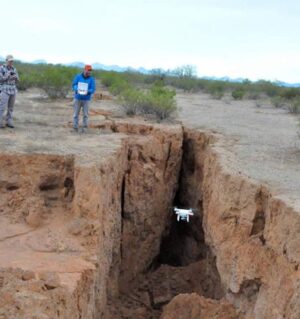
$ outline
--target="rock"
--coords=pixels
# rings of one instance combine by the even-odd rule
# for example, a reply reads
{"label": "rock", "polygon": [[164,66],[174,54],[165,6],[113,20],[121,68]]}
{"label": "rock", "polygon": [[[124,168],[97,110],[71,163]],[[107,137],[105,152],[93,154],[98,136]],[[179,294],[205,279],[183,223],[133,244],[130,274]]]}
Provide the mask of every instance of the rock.
{"label": "rock", "polygon": [[225,301],[218,301],[207,299],[196,294],[192,293],[193,294],[181,294],[172,299],[170,303],[164,307],[163,312],[160,319],[172,319],[176,318],[185,319],[239,319],[239,317],[232,305]]}
{"label": "rock", "polygon": [[83,231],[87,224],[87,221],[85,219],[81,218],[77,218],[73,220],[72,220],[69,226],[68,225],[68,230],[70,234],[74,235],[78,235]]}
{"label": "rock", "polygon": [[23,275],[22,276],[22,280],[26,281],[31,280],[35,278],[35,273],[32,271],[24,271]]}
{"label": "rock", "polygon": [[39,274],[39,279],[45,282],[45,287],[49,290],[54,289],[60,286],[60,280],[58,274],[53,272],[44,272]]}
{"label": "rock", "polygon": [[28,225],[34,228],[36,228],[42,225],[43,220],[41,211],[39,210],[30,210],[28,216],[25,218]]}
{"label": "rock", "polygon": [[138,319],[145,319],[147,314],[147,309],[143,307],[139,307],[141,308],[138,308],[132,311],[132,314],[133,318]]}

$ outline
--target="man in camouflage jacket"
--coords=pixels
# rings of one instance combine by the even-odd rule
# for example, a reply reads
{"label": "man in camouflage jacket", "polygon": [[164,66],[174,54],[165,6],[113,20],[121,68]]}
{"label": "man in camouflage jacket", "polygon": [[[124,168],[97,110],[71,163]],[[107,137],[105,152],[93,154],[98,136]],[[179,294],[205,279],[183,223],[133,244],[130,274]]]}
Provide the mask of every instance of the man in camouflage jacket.
{"label": "man in camouflage jacket", "polygon": [[[7,126],[14,129],[13,120],[13,112],[17,89],[16,85],[19,80],[19,77],[16,69],[13,65],[14,60],[12,55],[8,55],[6,58],[6,63],[0,67],[0,128],[5,128],[4,121],[5,120]],[[6,117],[4,118],[4,114],[6,108],[7,110]]]}

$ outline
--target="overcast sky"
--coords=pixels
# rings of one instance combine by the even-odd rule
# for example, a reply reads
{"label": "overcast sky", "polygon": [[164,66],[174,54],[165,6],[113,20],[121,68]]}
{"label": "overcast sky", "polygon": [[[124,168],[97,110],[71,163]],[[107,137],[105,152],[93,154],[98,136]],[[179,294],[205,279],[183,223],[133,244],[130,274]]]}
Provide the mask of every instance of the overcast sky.
{"label": "overcast sky", "polygon": [[300,82],[300,1],[292,0],[140,0],[51,0],[47,1],[35,0],[0,0],[1,8],[1,29],[0,56],[12,54],[18,59],[29,61],[37,59],[44,59],[52,63],[80,61],[87,63],[115,64],[125,66],[168,69],[187,64],[196,65],[199,76],[219,76],[242,77],[254,80],[260,79],[279,80],[290,82]]}

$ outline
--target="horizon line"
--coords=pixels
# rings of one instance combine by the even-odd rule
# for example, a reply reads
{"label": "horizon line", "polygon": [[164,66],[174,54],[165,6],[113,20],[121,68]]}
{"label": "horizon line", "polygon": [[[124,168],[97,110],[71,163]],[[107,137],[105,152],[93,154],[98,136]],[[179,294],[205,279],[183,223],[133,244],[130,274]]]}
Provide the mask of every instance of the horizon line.
{"label": "horizon line", "polygon": [[[300,82],[290,82],[274,79],[258,78],[254,80],[249,79],[249,77],[238,76],[236,77],[232,77],[229,75],[215,76],[217,75],[200,75],[197,73],[196,78],[203,79],[213,80],[218,81],[240,82],[247,81],[254,82],[265,81],[270,82],[276,84],[283,84],[281,85],[287,84],[294,88],[300,87]],[[90,63],[92,65],[98,64],[107,67],[116,67],[124,70],[123,71],[111,70],[107,70],[99,68],[95,70],[100,70],[120,72],[125,72],[130,69],[139,72],[143,74],[139,69],[143,69],[147,71],[157,70],[161,70],[164,72],[169,72],[174,71],[179,68],[187,66],[195,67],[196,71],[197,71],[196,65],[192,64],[187,64],[189,63],[179,65],[173,69],[171,68],[166,69],[162,67],[147,68],[143,66],[135,67],[129,65],[123,66],[116,64],[104,64],[98,61]],[[72,64],[80,64],[84,65],[87,64],[81,61],[63,62],[49,62],[45,59],[41,58],[42,59],[27,60],[19,59],[15,59],[16,63],[17,62],[32,64],[47,64],[68,66],[72,66]],[[5,58],[2,56],[0,56],[0,62],[5,61]],[[39,63],[39,61],[43,61]]]}

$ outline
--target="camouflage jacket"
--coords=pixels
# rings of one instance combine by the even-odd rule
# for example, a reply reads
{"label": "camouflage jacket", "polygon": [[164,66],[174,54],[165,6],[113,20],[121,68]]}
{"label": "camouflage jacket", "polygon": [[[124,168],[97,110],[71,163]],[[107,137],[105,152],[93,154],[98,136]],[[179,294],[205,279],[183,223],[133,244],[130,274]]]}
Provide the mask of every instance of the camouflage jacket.
{"label": "camouflage jacket", "polygon": [[19,80],[19,78],[17,70],[12,66],[8,66],[4,64],[5,65],[0,66],[0,91],[6,93],[10,95],[13,95],[17,93],[17,89],[16,85]]}

